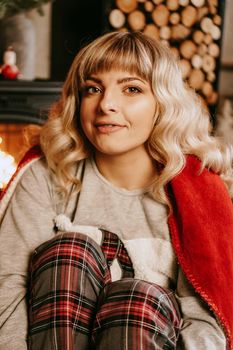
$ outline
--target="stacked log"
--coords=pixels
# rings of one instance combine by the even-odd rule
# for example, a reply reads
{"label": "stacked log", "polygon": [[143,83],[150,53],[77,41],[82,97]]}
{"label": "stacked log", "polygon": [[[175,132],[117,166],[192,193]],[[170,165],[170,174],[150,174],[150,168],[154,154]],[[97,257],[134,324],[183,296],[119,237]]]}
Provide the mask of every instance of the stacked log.
{"label": "stacked log", "polygon": [[220,53],[220,42],[221,38],[222,20],[220,8],[220,2],[216,0],[115,0],[114,4],[109,11],[108,16],[110,26],[115,30],[141,31],[149,36],[162,41],[169,45],[175,56],[180,58],[180,64],[183,77],[189,84],[194,89],[201,94],[208,104],[216,104],[218,96],[216,91]]}

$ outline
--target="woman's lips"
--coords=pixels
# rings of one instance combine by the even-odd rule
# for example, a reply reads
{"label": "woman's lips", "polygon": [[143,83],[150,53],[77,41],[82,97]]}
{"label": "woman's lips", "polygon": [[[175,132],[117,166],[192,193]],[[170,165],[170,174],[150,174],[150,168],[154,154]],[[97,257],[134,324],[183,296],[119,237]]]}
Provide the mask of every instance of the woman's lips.
{"label": "woman's lips", "polygon": [[98,132],[102,133],[107,134],[118,131],[124,128],[124,126],[123,125],[111,124],[99,124],[95,125],[95,126],[98,131]]}

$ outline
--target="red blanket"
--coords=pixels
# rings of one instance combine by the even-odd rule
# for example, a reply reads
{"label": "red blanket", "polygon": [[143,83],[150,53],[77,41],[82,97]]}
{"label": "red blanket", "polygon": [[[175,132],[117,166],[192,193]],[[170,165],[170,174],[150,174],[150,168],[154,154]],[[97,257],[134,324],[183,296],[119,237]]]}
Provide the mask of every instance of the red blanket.
{"label": "red blanket", "polygon": [[169,219],[169,224],[174,248],[180,264],[186,276],[195,289],[207,303],[217,316],[224,328],[228,343],[228,349],[233,349],[233,236],[233,205],[226,188],[224,184],[216,174],[205,168],[200,175],[200,160],[190,155],[187,159],[187,164],[184,170],[170,182],[168,189],[170,193],[173,206],[173,213]]}

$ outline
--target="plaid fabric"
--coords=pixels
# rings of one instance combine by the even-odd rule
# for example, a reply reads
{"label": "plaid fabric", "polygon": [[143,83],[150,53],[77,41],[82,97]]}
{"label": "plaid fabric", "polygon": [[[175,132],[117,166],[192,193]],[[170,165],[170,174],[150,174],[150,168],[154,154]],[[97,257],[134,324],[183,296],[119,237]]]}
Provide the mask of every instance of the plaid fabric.
{"label": "plaid fabric", "polygon": [[[133,270],[130,259],[122,243],[115,234],[103,230],[103,240],[102,249],[90,238],[80,233],[65,233],[57,235],[51,240],[41,245],[34,253],[31,265],[31,279],[29,321],[29,350],[47,350],[54,349],[58,350],[115,349],[145,349],[149,348],[162,349],[175,349],[175,344],[178,334],[179,318],[178,308],[172,293],[168,294],[163,288],[150,283],[133,279]],[[123,280],[111,282],[109,267],[115,258],[117,258],[123,270]]]}
{"label": "plaid fabric", "polygon": [[96,304],[100,291],[106,284],[110,282],[110,276],[104,256],[97,244],[85,235],[76,233],[65,233],[57,236],[48,242],[41,245],[35,252],[32,259],[31,270],[31,286],[30,297],[29,320],[30,325],[29,334],[29,349],[43,350],[56,349],[61,350],[86,349],[90,349],[90,334],[94,317],[96,312]]}
{"label": "plaid fabric", "polygon": [[123,277],[123,278],[128,277],[133,277],[134,275],[134,271],[133,269],[131,260],[122,242],[118,237],[116,234],[109,232],[105,230],[102,230],[103,234],[103,241],[101,247],[107,261],[109,268],[112,264],[114,259],[118,259],[118,261],[122,269]]}
{"label": "plaid fabric", "polygon": [[99,350],[107,349],[111,350],[128,349],[135,350],[158,349],[164,349],[168,350],[176,349],[176,345],[179,333],[181,319],[177,303],[173,294],[155,284],[140,280],[130,278],[126,278],[107,285],[100,295],[98,308],[92,334],[93,348]]}

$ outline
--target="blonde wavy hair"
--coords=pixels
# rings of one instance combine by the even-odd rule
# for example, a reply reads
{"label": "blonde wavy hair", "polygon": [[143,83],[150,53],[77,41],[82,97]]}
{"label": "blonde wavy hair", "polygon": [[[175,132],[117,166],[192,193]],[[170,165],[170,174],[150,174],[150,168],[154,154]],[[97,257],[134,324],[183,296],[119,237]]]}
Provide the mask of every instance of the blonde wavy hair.
{"label": "blonde wavy hair", "polygon": [[167,47],[159,42],[148,37],[140,32],[110,32],[98,38],[80,50],[73,62],[64,85],[60,101],[52,108],[49,119],[42,129],[40,141],[49,166],[55,175],[60,192],[67,195],[70,184],[78,191],[80,187],[79,181],[75,178],[73,170],[77,162],[90,156],[94,151],[81,129],[79,114],[82,85],[87,77],[98,72],[108,71],[112,69],[118,69],[136,74],[150,83],[157,104],[156,117],[156,122],[147,143],[148,152],[155,161],[160,171],[160,176],[154,181],[154,197],[160,201],[168,203],[167,199],[161,193],[161,189],[175,176],[182,170],[185,165],[186,159],[185,155],[190,154],[197,156],[202,162],[202,167],[206,166],[219,174],[227,186],[231,194],[233,194],[232,157],[232,150],[221,143],[219,139],[211,135],[212,130],[209,115],[201,100],[183,81],[177,60]]}

